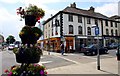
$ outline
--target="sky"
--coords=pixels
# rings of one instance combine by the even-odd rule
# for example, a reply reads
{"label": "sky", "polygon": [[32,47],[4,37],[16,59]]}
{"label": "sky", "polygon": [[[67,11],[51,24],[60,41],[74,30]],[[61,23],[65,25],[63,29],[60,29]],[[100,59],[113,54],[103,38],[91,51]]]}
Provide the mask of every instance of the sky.
{"label": "sky", "polygon": [[[10,35],[14,36],[16,40],[20,40],[19,35],[19,33],[23,26],[25,26],[24,24],[24,20],[20,21],[20,17],[18,16],[16,12],[18,12],[15,10],[21,6],[22,7],[26,7],[30,4],[32,4],[36,5],[41,8],[45,11],[45,15],[40,21],[46,20],[51,17],[51,13],[53,15],[62,10],[74,2],[76,3],[76,7],[81,9],[88,10],[92,5],[95,9],[95,12],[98,12],[109,17],[116,15],[118,15],[118,4],[119,0],[105,0],[107,1],[103,0],[0,0],[0,35],[1,33],[4,37],[6,41],[6,38]],[[38,25],[37,23],[36,26]]]}

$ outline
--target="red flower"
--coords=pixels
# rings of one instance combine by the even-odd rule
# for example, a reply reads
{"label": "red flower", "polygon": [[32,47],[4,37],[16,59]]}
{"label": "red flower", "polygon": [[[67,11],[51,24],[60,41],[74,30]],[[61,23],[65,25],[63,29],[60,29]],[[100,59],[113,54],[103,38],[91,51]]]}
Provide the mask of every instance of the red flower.
{"label": "red flower", "polygon": [[37,20],[40,20],[41,17],[38,17]]}
{"label": "red flower", "polygon": [[7,73],[10,71],[6,70],[3,72]]}
{"label": "red flower", "polygon": [[40,21],[37,22],[40,23]]}

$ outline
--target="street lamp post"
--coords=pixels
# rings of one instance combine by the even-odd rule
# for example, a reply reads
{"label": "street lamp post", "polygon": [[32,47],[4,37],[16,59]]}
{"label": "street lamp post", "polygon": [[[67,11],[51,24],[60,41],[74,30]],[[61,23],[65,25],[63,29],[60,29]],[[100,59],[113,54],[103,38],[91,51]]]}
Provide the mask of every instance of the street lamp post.
{"label": "street lamp post", "polygon": [[97,70],[100,70],[100,59],[99,46],[99,27],[97,25],[93,25],[93,28],[95,28],[95,34],[97,37]]}
{"label": "street lamp post", "polygon": [[97,48],[97,69],[100,70],[100,60],[99,47],[99,27],[97,25],[95,28],[95,34],[97,37],[97,45],[98,43]]}

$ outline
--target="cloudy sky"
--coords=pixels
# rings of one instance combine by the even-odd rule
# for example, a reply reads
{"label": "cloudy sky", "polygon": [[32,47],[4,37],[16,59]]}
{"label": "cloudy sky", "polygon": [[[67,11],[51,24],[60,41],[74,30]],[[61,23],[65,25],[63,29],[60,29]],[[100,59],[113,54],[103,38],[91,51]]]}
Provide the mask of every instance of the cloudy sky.
{"label": "cloudy sky", "polygon": [[5,38],[6,39],[9,35],[13,35],[14,36],[16,40],[20,40],[19,35],[18,35],[20,31],[24,25],[24,21],[20,21],[20,17],[16,14],[16,9],[21,6],[24,7],[28,6],[29,4],[33,4],[38,5],[36,6],[43,8],[41,9],[45,10],[45,15],[43,19],[41,19],[41,21],[45,20],[50,17],[51,14],[55,14],[59,11],[63,10],[65,7],[70,6],[71,3],[76,2],[77,9],[78,8],[84,9],[88,10],[90,6],[91,6],[95,7],[95,11],[105,15],[109,17],[115,15],[119,14],[118,13],[118,1],[120,0],[105,0],[107,1],[103,0],[76,0],[77,1],[73,0],[0,0],[0,34],[2,34]]}

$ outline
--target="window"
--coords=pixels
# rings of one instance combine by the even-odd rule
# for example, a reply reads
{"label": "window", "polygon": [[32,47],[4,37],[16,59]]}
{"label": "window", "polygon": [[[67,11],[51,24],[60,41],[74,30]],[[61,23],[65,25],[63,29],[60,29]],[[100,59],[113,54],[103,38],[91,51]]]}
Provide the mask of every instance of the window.
{"label": "window", "polygon": [[109,32],[107,28],[106,31],[106,35],[109,35]]}
{"label": "window", "polygon": [[118,32],[119,31],[115,30],[115,35],[118,36]]}
{"label": "window", "polygon": [[111,20],[111,27],[113,27],[113,22]]}
{"label": "window", "polygon": [[53,27],[53,19],[52,21],[52,29]]}
{"label": "window", "polygon": [[56,29],[55,34],[58,35],[57,26],[56,28],[55,31]]}
{"label": "window", "polygon": [[90,18],[87,18],[87,24],[91,24]]}
{"label": "window", "polygon": [[117,22],[115,22],[115,26],[117,29]]}
{"label": "window", "polygon": [[53,35],[53,27],[52,29],[52,37]]}
{"label": "window", "polygon": [[55,25],[56,27],[61,25],[59,25],[59,20],[55,19]]}
{"label": "window", "polygon": [[111,30],[111,35],[113,36],[114,35],[113,30],[112,28]]}
{"label": "window", "polygon": [[98,25],[98,21],[99,20],[95,19],[95,25]]}
{"label": "window", "polygon": [[73,22],[73,15],[69,14],[68,17],[69,21]]}
{"label": "window", "polygon": [[108,21],[106,19],[105,23],[107,27],[108,25]]}
{"label": "window", "polygon": [[78,23],[82,23],[82,16],[78,16]]}
{"label": "window", "polygon": [[91,28],[89,27],[87,27],[87,31],[88,35],[91,35]]}
{"label": "window", "polygon": [[73,34],[73,25],[69,25],[69,34]]}
{"label": "window", "polygon": [[80,26],[78,26],[78,34],[82,34],[82,27]]}

